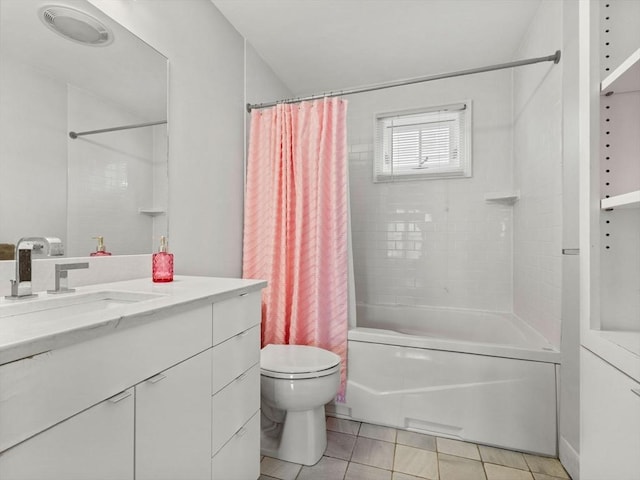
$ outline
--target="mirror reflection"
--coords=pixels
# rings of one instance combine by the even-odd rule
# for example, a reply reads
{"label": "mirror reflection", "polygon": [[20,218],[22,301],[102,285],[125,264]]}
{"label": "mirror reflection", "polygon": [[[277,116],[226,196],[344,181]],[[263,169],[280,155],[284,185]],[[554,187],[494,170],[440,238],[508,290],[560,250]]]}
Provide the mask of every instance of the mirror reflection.
{"label": "mirror reflection", "polygon": [[0,242],[5,248],[25,236],[61,237],[67,256],[87,256],[96,251],[99,236],[103,237],[105,250],[113,255],[150,253],[159,236],[167,234],[167,59],[85,0],[48,1],[36,0],[1,0],[0,5]]}

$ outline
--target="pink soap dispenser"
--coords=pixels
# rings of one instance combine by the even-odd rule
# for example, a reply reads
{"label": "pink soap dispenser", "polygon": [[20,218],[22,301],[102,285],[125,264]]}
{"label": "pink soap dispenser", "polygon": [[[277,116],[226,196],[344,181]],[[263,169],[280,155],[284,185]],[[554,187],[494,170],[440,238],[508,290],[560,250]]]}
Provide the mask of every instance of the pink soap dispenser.
{"label": "pink soap dispenser", "polygon": [[104,237],[102,236],[96,236],[98,237],[91,237],[98,240],[98,244],[95,252],[90,253],[90,256],[108,256],[112,255],[110,252],[106,251],[106,248],[104,244]]}
{"label": "pink soap dispenser", "polygon": [[174,259],[172,254],[167,252],[167,240],[165,236],[160,236],[160,243],[159,252],[152,254],[152,278],[153,282],[169,282],[173,281]]}

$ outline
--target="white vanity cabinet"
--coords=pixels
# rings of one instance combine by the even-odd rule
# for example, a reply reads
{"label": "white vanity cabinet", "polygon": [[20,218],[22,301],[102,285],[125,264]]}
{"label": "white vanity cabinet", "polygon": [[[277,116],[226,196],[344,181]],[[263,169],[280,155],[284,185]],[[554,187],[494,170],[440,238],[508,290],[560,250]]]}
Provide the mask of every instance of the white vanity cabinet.
{"label": "white vanity cabinet", "polygon": [[[94,330],[104,324],[102,317],[98,327],[87,327],[90,338],[0,365],[0,479],[79,480],[103,479],[170,480],[180,479],[199,480],[228,479],[256,480],[259,475],[259,420],[260,290],[265,282],[187,277],[175,287],[166,287],[169,292],[182,289],[190,295],[165,302],[147,313],[137,310],[130,327],[125,316],[115,316],[113,329],[98,335]],[[191,278],[202,291],[202,299],[188,289]],[[231,281],[235,290],[225,290],[222,286]],[[76,330],[68,335],[80,335]]]}
{"label": "white vanity cabinet", "polygon": [[7,451],[0,455],[0,478],[7,480],[61,479],[70,480],[98,480],[111,479],[126,480],[134,478],[134,431],[133,427],[134,411],[134,389],[129,389],[64,421]]}

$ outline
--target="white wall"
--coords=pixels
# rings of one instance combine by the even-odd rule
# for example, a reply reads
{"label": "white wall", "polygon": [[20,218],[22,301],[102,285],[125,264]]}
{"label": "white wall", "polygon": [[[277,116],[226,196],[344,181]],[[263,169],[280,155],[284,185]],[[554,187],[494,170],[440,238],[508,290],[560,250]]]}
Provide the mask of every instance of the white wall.
{"label": "white wall", "polygon": [[252,104],[269,102],[289,98],[293,96],[288,87],[278,78],[269,65],[265,63],[253,46],[246,41],[245,56],[245,62],[246,70],[245,74],[246,88],[246,102]]}
{"label": "white wall", "polygon": [[239,276],[241,272],[243,204],[244,40],[209,0],[187,0],[173,1],[139,0],[133,2],[117,0],[90,0],[93,4],[166,56],[169,60],[169,225],[170,248],[175,255],[175,267],[178,274],[226,276]]}
{"label": "white wall", "polygon": [[[508,70],[384,90],[348,97],[348,140],[350,147],[350,185],[356,293],[357,303],[386,304],[410,304],[506,311],[512,311],[511,263],[512,259],[512,207],[484,202],[485,193],[510,190],[512,186],[511,129],[511,76]],[[432,180],[373,184],[372,179],[374,114],[385,112],[453,103],[468,99],[473,101],[473,177],[466,179]]]}
{"label": "white wall", "polygon": [[[514,69],[514,181],[522,196],[514,208],[514,312],[541,333],[556,347],[560,347],[561,315],[562,186],[562,80],[563,64],[545,63]],[[542,2],[515,57],[526,58],[548,55],[562,47],[562,2],[548,2]]]}

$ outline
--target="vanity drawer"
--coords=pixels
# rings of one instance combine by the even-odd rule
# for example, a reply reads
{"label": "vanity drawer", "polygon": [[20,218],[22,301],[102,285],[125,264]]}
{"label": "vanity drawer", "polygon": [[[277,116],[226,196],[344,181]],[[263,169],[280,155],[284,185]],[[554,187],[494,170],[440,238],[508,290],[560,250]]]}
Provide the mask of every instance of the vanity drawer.
{"label": "vanity drawer", "polygon": [[260,361],[260,327],[257,325],[227,340],[213,348],[212,361],[212,391],[214,394],[254,365]]}
{"label": "vanity drawer", "polygon": [[260,474],[260,413],[256,412],[253,417],[236,432],[229,441],[212,459],[212,480],[238,480],[257,479]]}
{"label": "vanity drawer", "polygon": [[259,363],[250,369],[213,396],[212,405],[212,452],[216,453],[260,407],[260,376]]}
{"label": "vanity drawer", "polygon": [[196,307],[185,307],[167,312],[155,312],[149,323],[131,328],[120,327],[112,333],[90,340],[23,359],[0,366],[0,452],[11,446],[176,364],[211,347],[211,332],[212,304]]}
{"label": "vanity drawer", "polygon": [[213,344],[214,346],[260,323],[261,319],[261,292],[254,292],[240,295],[240,296],[219,302],[213,304]]}

